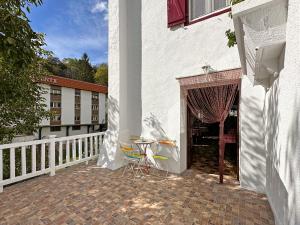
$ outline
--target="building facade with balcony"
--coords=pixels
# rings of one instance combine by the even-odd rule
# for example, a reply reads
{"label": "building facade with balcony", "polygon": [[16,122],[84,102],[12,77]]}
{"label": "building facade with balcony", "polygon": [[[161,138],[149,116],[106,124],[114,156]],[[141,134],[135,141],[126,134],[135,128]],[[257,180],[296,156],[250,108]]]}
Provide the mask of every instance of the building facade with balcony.
{"label": "building facade with balcony", "polygon": [[90,133],[101,130],[106,122],[106,103],[107,87],[101,85],[55,76],[48,76],[39,84],[43,87],[45,92],[43,96],[46,100],[47,109],[51,111],[53,115],[51,119],[42,121],[41,127],[35,136],[36,139],[41,139],[53,134],[60,137]]}
{"label": "building facade with balcony", "polygon": [[[172,172],[181,173],[190,167],[188,113],[189,105],[186,91],[218,83],[225,84],[234,77],[239,80],[238,146],[239,164],[239,180],[241,187],[258,192],[267,194],[277,224],[295,225],[300,223],[300,167],[299,144],[296,137],[300,135],[299,114],[299,78],[300,66],[296,56],[300,54],[299,2],[295,0],[246,0],[231,8],[227,0],[157,0],[151,1],[129,0],[109,0],[109,63],[108,128],[104,142],[105,147],[97,163],[104,168],[117,169],[123,165],[118,147],[120,141],[128,140],[132,134],[155,140],[168,138],[176,141],[177,149],[169,153],[172,159],[167,163]],[[238,47],[228,48],[225,33],[228,29],[235,30]],[[233,15],[233,19],[228,15],[230,11]],[[163,170],[165,165],[160,165]]]}

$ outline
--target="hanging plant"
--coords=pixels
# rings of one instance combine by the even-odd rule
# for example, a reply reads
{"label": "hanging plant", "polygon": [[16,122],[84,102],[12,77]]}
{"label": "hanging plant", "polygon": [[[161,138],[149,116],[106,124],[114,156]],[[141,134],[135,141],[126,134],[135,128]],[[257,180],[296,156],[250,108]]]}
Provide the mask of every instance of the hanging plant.
{"label": "hanging plant", "polygon": [[[226,38],[227,36],[228,41],[227,43],[228,47],[233,47],[237,44],[236,39],[236,37],[235,32],[230,29],[229,29],[225,32]],[[231,5],[234,5],[239,3],[245,0],[230,0]],[[229,15],[232,19],[232,13],[229,13]]]}

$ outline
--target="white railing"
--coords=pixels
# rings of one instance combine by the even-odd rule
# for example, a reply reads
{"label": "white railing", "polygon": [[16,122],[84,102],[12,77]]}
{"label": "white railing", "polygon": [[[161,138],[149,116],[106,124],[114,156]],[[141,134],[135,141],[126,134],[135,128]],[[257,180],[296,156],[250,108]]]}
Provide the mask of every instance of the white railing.
{"label": "white railing", "polygon": [[50,173],[50,176],[54,176],[57,170],[83,162],[87,162],[92,159],[96,158],[99,154],[103,139],[104,132],[96,133],[57,138],[53,137],[49,139],[25,142],[0,145],[0,192],[3,192],[3,186],[41,175],[44,174]]}

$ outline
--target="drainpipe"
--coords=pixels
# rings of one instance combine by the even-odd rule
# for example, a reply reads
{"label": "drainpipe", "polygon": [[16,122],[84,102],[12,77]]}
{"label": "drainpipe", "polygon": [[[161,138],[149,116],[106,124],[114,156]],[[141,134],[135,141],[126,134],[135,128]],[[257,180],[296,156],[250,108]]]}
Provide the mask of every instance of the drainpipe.
{"label": "drainpipe", "polygon": [[42,127],[39,128],[38,139],[41,140],[42,138]]}
{"label": "drainpipe", "polygon": [[66,136],[69,136],[69,126],[66,126]]}

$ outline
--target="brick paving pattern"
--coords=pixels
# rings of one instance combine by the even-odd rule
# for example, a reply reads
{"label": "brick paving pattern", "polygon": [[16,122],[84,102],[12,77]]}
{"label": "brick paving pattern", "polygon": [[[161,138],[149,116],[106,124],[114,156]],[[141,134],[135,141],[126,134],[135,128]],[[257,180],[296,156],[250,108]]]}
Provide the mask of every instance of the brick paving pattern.
{"label": "brick paving pattern", "polygon": [[147,176],[133,180],[128,173],[125,177],[120,177],[123,170],[113,171],[97,168],[93,162],[89,165],[82,164],[59,171],[53,178],[46,175],[4,188],[4,192],[0,194],[0,224],[18,224],[22,225],[33,224],[45,224],[54,225],[58,224],[71,225],[79,224],[94,225],[105,224],[110,225],[155,224],[224,225],[230,224],[239,225],[274,225],[273,216],[265,195],[259,194],[241,189],[233,178],[225,175],[225,185],[218,185],[218,176],[214,174],[209,174],[195,168],[188,170],[181,175],[170,175],[166,178]]}

